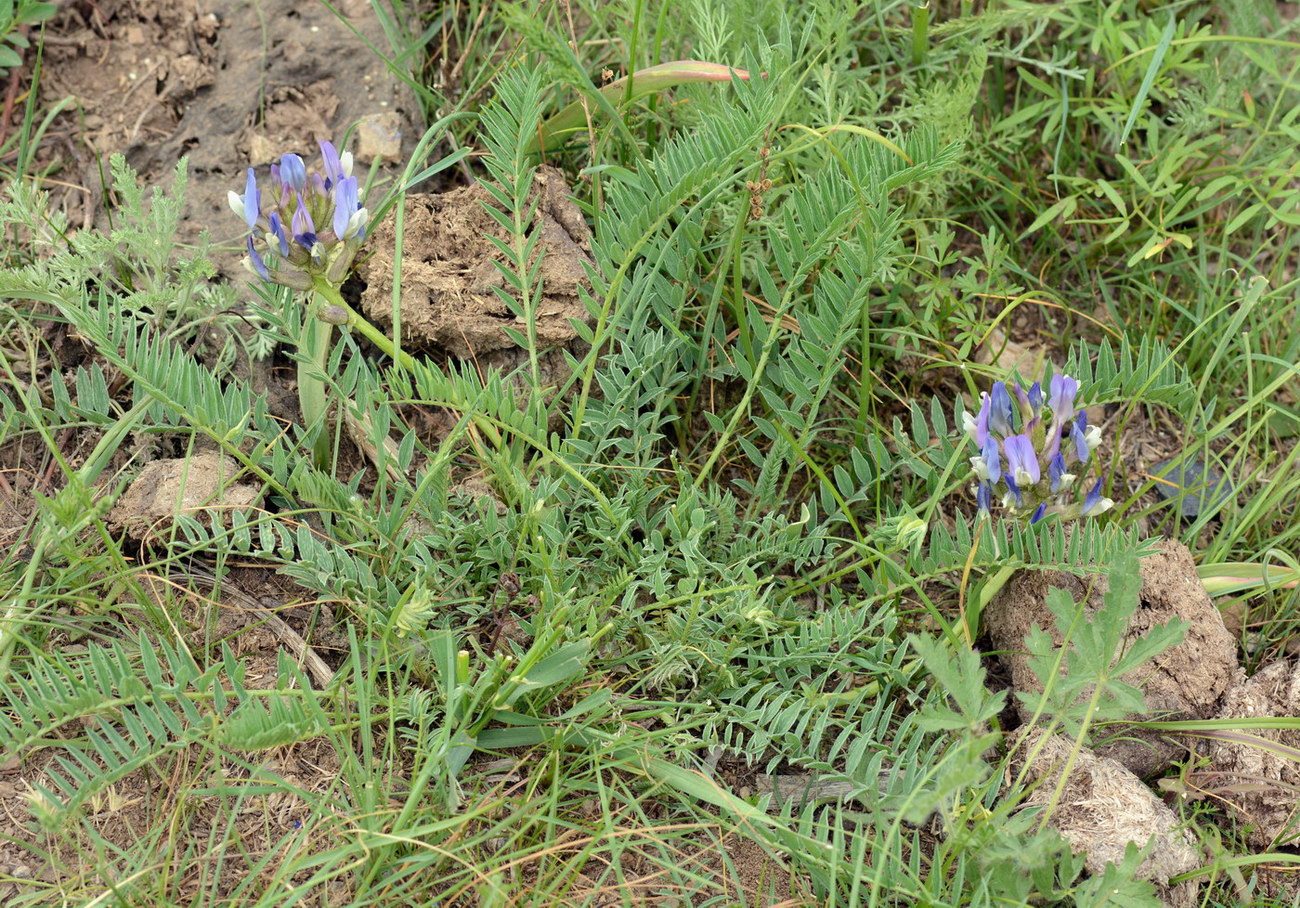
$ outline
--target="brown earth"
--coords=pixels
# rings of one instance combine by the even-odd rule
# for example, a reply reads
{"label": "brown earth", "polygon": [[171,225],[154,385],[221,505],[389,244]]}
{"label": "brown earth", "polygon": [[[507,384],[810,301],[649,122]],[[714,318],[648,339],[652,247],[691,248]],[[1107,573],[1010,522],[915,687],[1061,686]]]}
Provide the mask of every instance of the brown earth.
{"label": "brown earth", "polygon": [[[508,286],[498,264],[506,258],[489,238],[505,242],[510,235],[486,210],[485,204],[500,209],[486,189],[477,184],[440,194],[409,194],[406,199],[401,265],[401,318],[403,343],[419,349],[440,351],[475,363],[482,369],[494,367],[508,373],[527,361],[527,355],[507,333],[507,327],[526,337],[528,325],[499,294]],[[535,301],[535,331],[542,349],[572,347],[578,338],[573,321],[590,322],[590,317],[578,294],[587,281],[585,268],[589,263],[590,232],[561,172],[545,165],[535,173],[532,199],[539,199],[534,230],[541,230],[538,246],[541,298]],[[361,270],[367,284],[361,298],[366,316],[387,328],[392,322],[394,258],[397,245],[392,219],[377,225],[371,242],[373,253]],[[556,349],[543,357],[543,385],[563,380],[567,372],[562,351]],[[512,290],[510,294],[518,308],[519,293]]]}
{"label": "brown earth", "polygon": [[421,132],[421,110],[412,92],[366,44],[387,52],[388,43],[366,0],[338,0],[342,22],[322,4],[277,0],[97,0],[93,3],[69,4],[51,25],[39,101],[46,106],[71,98],[71,107],[55,122],[54,133],[61,135],[62,181],[79,186],[78,198],[65,198],[75,224],[86,230],[100,223],[106,156],[121,151],[147,182],[155,182],[188,155],[190,180],[179,239],[192,244],[205,229],[223,249],[213,256],[225,275],[237,274],[243,235],[240,224],[226,206],[226,192],[242,187],[245,167],[265,165],[290,150],[315,159],[318,139],[341,140],[347,130],[356,126],[356,140],[348,144],[363,165],[379,156],[394,166],[412,152]]}
{"label": "brown earth", "polygon": [[[1191,553],[1177,540],[1164,540],[1156,552],[1142,559],[1140,600],[1124,640],[1135,641],[1152,628],[1178,617],[1188,624],[1183,642],[1156,656],[1151,663],[1121,678],[1144,691],[1149,710],[1161,717],[1176,719],[1206,718],[1214,713],[1224,692],[1239,676],[1235,641],[1201,583]],[[1034,626],[1045,629],[1059,648],[1063,641],[1045,597],[1050,588],[1064,589],[1092,615],[1101,607],[1107,579],[1100,575],[1083,578],[1064,572],[1018,571],[990,604],[986,616],[990,639],[1010,673],[1014,689],[1023,693],[1043,690],[1029,664],[1023,641]],[[1188,742],[1172,735],[1134,727],[1114,729],[1115,737],[1095,748],[1100,756],[1114,759],[1140,776],[1160,772],[1188,751]],[[1017,705],[1023,721],[1030,721],[1035,710],[1022,702]]]}

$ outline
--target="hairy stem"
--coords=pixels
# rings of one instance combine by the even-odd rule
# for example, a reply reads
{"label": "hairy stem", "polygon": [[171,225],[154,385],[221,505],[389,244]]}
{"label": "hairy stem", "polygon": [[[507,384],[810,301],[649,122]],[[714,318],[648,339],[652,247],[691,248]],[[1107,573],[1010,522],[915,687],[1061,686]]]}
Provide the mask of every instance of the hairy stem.
{"label": "hairy stem", "polygon": [[317,292],[299,342],[299,352],[302,356],[297,365],[298,393],[303,422],[310,444],[314,464],[321,469],[327,469],[330,457],[330,435],[327,429],[327,415],[328,403],[325,376],[329,361],[333,324],[318,317],[320,308],[328,298]]}

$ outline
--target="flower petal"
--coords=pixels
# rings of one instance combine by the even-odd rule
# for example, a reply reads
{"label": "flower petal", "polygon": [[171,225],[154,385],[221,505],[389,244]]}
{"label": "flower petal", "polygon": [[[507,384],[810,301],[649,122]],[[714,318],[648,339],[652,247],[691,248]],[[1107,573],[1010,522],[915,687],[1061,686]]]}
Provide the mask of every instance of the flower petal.
{"label": "flower petal", "polygon": [[336,237],[341,240],[346,238],[349,224],[352,216],[357,210],[357,199],[358,189],[356,177],[348,177],[341,180],[337,185],[334,192],[335,202],[333,214],[333,228]]}
{"label": "flower petal", "polygon": [[1073,415],[1078,388],[1078,381],[1066,375],[1053,375],[1049,384],[1050,395],[1049,404],[1057,421],[1064,421]]}
{"label": "flower petal", "polygon": [[282,156],[280,163],[280,172],[282,180],[290,186],[297,192],[302,192],[306,183],[306,168],[301,156],[290,153]]}
{"label": "flower petal", "polygon": [[329,182],[325,189],[337,184],[345,176],[339,156],[333,144],[327,140],[321,140],[319,143],[322,153],[323,166],[325,179]]}
{"label": "flower petal", "polygon": [[1005,383],[998,382],[993,385],[990,397],[990,410],[988,422],[990,430],[1004,437],[1013,433],[1012,418],[1013,405]]}
{"label": "flower petal", "polygon": [[277,212],[271,212],[269,216],[270,233],[274,236],[277,242],[279,252],[282,257],[287,257],[289,253],[289,245],[288,240]]}
{"label": "flower petal", "polygon": [[1089,430],[1085,411],[1080,410],[1076,415],[1070,433],[1072,441],[1075,447],[1075,455],[1080,462],[1087,462],[1090,452],[1088,441]]}
{"label": "flower petal", "polygon": [[1039,482],[1041,475],[1037,454],[1034,450],[1032,442],[1028,435],[1021,434],[1008,437],[1004,442],[1003,447],[1006,455],[1009,473],[1013,475],[1018,485],[1031,486]]}
{"label": "flower petal", "polygon": [[254,169],[250,166],[247,170],[246,190],[242,200],[244,208],[244,216],[246,223],[250,229],[254,227],[260,214],[260,194],[257,186]]}
{"label": "flower petal", "polygon": [[271,275],[262,256],[255,247],[252,234],[247,237],[247,242],[248,260],[256,274],[264,280],[271,281]]}
{"label": "flower petal", "polygon": [[1088,517],[1100,515],[1112,507],[1114,502],[1110,499],[1102,497],[1102,479],[1099,478],[1087,495],[1083,503],[1081,516]]}

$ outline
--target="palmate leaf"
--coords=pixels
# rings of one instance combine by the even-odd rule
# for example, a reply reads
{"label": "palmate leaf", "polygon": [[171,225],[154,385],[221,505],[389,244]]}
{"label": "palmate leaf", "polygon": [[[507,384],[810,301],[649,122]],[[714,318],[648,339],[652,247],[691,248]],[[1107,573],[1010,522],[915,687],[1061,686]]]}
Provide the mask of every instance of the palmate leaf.
{"label": "palmate leaf", "polygon": [[1075,735],[1098,722],[1124,720],[1147,710],[1142,690],[1120,679],[1182,639],[1187,625],[1178,618],[1153,628],[1137,640],[1126,641],[1131,619],[1137,609],[1141,582],[1138,555],[1131,549],[1118,550],[1107,566],[1107,590],[1102,596],[1102,606],[1090,615],[1084,615],[1085,602],[1076,603],[1066,590],[1055,588],[1048,592],[1047,603],[1055,617],[1060,638],[1066,641],[1065,674],[1057,676],[1061,656],[1053,638],[1037,626],[1025,640],[1029,665],[1045,692],[1023,692],[1018,695],[1027,706],[1036,710],[1041,703],[1045,711],[1063,721],[1068,734]]}

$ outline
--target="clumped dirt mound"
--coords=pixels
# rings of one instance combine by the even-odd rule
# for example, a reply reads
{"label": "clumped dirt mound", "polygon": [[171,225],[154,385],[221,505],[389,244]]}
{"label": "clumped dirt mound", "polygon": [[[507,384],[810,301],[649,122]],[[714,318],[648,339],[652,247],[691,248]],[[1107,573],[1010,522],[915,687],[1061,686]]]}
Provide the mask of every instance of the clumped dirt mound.
{"label": "clumped dirt mound", "polygon": [[[1083,855],[1088,871],[1101,875],[1108,863],[1120,864],[1130,842],[1142,847],[1151,842],[1151,851],[1137,868],[1137,878],[1155,883],[1165,904],[1175,906],[1196,905],[1197,884],[1191,881],[1170,887],[1170,878],[1201,866],[1201,859],[1191,832],[1182,827],[1178,817],[1130,771],[1115,760],[1100,757],[1084,747],[1069,764],[1075,742],[1062,735],[1046,736],[1037,728],[1021,739],[1010,769],[1015,776],[1024,770],[1027,783],[1038,785],[1027,796],[1024,807],[1052,807],[1050,824],[1069,842],[1074,853]],[[1053,801],[1067,765],[1070,769],[1058,800]]]}
{"label": "clumped dirt mound", "polygon": [[[1300,804],[1300,765],[1293,756],[1300,748],[1300,729],[1244,729],[1222,733],[1245,737],[1241,740],[1210,739],[1201,749],[1208,752],[1210,765],[1194,774],[1216,797],[1238,810],[1242,821],[1251,825],[1250,843],[1263,852],[1281,841],[1294,845],[1300,831],[1296,827]],[[1217,718],[1300,717],[1300,664],[1289,660],[1267,666],[1226,693]]]}
{"label": "clumped dirt mound", "polygon": [[[505,329],[510,327],[527,337],[528,326],[496,292],[507,285],[496,263],[505,258],[488,238],[506,241],[508,234],[483,207],[493,203],[488,191],[478,184],[441,194],[409,194],[406,200],[402,267],[401,310],[403,342],[509,371],[528,359]],[[578,338],[572,320],[590,321],[578,294],[589,258],[590,232],[559,170],[542,166],[535,175],[533,199],[540,195],[534,230],[540,230],[542,297],[536,304],[536,331],[540,347],[553,348],[571,344]],[[383,325],[391,324],[395,236],[391,219],[377,226],[370,245],[374,252],[362,271],[368,284],[361,298],[366,315]],[[553,374],[562,359],[547,364]]]}
{"label": "clumped dirt mound", "polygon": [[172,459],[153,461],[145,466],[138,477],[130,484],[109,513],[107,522],[110,528],[125,530],[132,539],[144,541],[171,525],[177,513],[186,513],[208,522],[214,519],[221,522],[220,511],[253,506],[261,496],[257,486],[236,482],[241,467],[233,460],[220,453],[197,453],[188,459]]}
{"label": "clumped dirt mound", "polygon": [[[1177,540],[1164,540],[1158,551],[1142,560],[1140,601],[1125,638],[1134,642],[1154,627],[1179,617],[1189,625],[1183,642],[1121,679],[1145,691],[1148,708],[1155,712],[1179,720],[1211,716],[1224,692],[1239,676],[1235,642],[1199,579],[1191,553]],[[1058,647],[1062,640],[1045,599],[1050,588],[1064,588],[1077,602],[1084,601],[1089,616],[1101,607],[1107,579],[1099,575],[1084,579],[1062,572],[1019,571],[990,605],[986,616],[990,637],[1019,692],[1038,692],[1042,689],[1029,666],[1023,642],[1034,625],[1046,629]],[[1137,774],[1144,776],[1166,769],[1172,761],[1186,753],[1186,746],[1166,733],[1136,728],[1116,729],[1118,737],[1096,748],[1099,755],[1117,760]],[[1019,703],[1021,718],[1028,722],[1034,710]]]}

